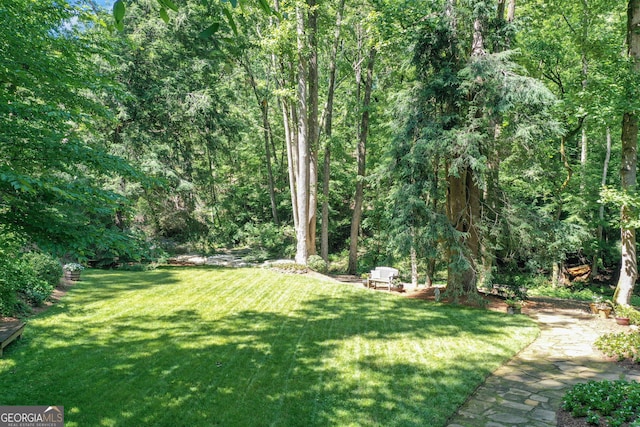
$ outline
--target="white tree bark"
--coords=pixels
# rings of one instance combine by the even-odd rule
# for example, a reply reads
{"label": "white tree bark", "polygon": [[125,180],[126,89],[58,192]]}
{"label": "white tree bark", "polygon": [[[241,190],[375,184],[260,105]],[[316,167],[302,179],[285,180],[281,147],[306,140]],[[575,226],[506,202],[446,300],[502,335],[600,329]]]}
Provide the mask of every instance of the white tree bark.
{"label": "white tree bark", "polygon": [[[601,182],[601,188],[605,186],[607,182],[608,169],[610,161],[611,153],[612,142],[611,137],[610,128],[607,128],[606,133],[606,153],[603,166],[603,170]],[[604,209],[604,204],[601,203],[599,209],[599,223],[597,231],[598,243],[602,242],[603,238]],[[596,276],[598,273],[598,267],[600,255],[599,249],[594,256],[594,259],[592,267],[592,276]]]}
{"label": "white tree bark", "polygon": [[309,223],[309,201],[309,176],[310,171],[309,164],[308,120],[307,97],[307,83],[308,63],[305,50],[307,46],[306,38],[304,12],[299,5],[296,9],[297,29],[298,64],[298,132],[298,138],[297,142],[298,150],[297,197],[298,222],[296,233],[297,242],[295,260],[299,264],[306,265],[308,255],[307,244],[307,238]]}

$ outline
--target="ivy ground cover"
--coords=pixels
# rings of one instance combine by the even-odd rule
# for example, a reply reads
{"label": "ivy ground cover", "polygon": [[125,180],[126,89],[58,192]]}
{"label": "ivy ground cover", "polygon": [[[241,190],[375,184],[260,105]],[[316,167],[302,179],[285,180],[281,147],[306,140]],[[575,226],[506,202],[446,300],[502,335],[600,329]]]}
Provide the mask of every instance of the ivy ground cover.
{"label": "ivy ground cover", "polygon": [[142,272],[88,271],[57,305],[29,321],[22,339],[8,347],[0,363],[0,405],[64,405],[66,426],[196,425],[219,426],[441,426],[485,377],[535,338],[538,328],[526,316],[511,316],[488,311],[429,303],[323,279],[259,269],[181,268]]}

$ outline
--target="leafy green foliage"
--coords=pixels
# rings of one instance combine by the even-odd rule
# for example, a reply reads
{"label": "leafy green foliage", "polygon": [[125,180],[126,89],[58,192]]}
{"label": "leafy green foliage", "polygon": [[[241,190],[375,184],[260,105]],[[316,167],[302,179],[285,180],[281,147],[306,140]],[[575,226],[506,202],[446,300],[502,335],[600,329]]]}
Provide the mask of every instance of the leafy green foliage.
{"label": "leafy green foliage", "polygon": [[19,294],[23,296],[28,303],[37,306],[41,306],[52,293],[54,289],[50,284],[36,276],[26,263],[21,269],[21,282],[18,287]]}
{"label": "leafy green foliage", "polygon": [[[217,40],[198,38],[209,14],[216,13],[225,6],[213,1],[207,7],[192,1],[181,5],[180,14],[190,15],[168,25],[159,20],[149,2],[132,3],[127,11],[126,43],[115,43],[120,65],[115,71],[127,92],[118,105],[119,119],[117,138],[112,147],[137,165],[158,184],[146,189],[130,186],[126,188],[127,195],[136,201],[137,222],[149,236],[159,241],[197,246],[199,250],[220,246],[243,245],[245,237],[260,234],[244,224],[253,224],[259,228],[270,217],[264,208],[270,201],[263,187],[265,179],[261,146],[258,132],[250,126],[255,107],[246,108],[250,94],[245,91],[233,61],[241,53],[235,48],[223,56],[212,44],[217,46]],[[222,22],[209,29],[218,36],[229,36],[234,30]],[[271,252],[270,242],[263,242]]]}
{"label": "leafy green foliage", "polygon": [[625,305],[615,305],[614,309],[616,317],[629,318],[630,324],[635,325],[640,325],[640,312],[635,308],[631,306]]}
{"label": "leafy green foliage", "polygon": [[59,261],[51,255],[37,252],[28,252],[22,256],[23,262],[29,264],[36,276],[42,279],[50,286],[54,288],[58,285],[60,280],[63,275],[63,269]]}
{"label": "leafy green foliage", "polygon": [[21,234],[47,252],[86,258],[91,256],[90,246],[110,236],[113,229],[100,222],[106,218],[111,225],[116,213],[126,210],[127,201],[121,195],[104,185],[106,178],[137,180],[141,176],[120,158],[109,153],[97,129],[110,121],[111,113],[99,99],[102,92],[119,93],[98,64],[105,60],[104,47],[91,30],[95,19],[79,7],[71,6],[66,2],[47,0],[35,3],[22,0],[5,3],[0,10],[0,60],[4,65],[0,70],[0,82],[6,90],[0,92],[0,223],[5,224],[10,231]]}
{"label": "leafy green foliage", "polygon": [[18,303],[17,292],[21,279],[21,275],[19,261],[21,241],[15,237],[12,233],[8,232],[5,227],[0,226],[0,315],[11,315],[15,313],[18,308]]}
{"label": "leafy green foliage", "polygon": [[307,262],[307,266],[311,269],[317,272],[324,273],[328,272],[328,266],[326,262],[323,258],[318,255],[312,255],[308,257]]}
{"label": "leafy green foliage", "polygon": [[121,31],[124,29],[124,19],[126,11],[126,6],[124,0],[116,0],[113,6],[113,15],[115,23],[116,28]]}
{"label": "leafy green foliage", "polygon": [[238,231],[235,237],[237,244],[256,250],[262,250],[266,252],[267,257],[287,257],[293,255],[295,248],[295,231],[289,226],[285,226],[279,227],[271,223],[259,224],[247,223]]}
{"label": "leafy green foliage", "polygon": [[570,412],[575,417],[587,417],[587,422],[596,425],[602,425],[619,426],[626,422],[636,423],[640,414],[640,383],[618,380],[616,381],[593,381],[577,384],[565,394],[562,405],[563,409]]}
{"label": "leafy green foliage", "polygon": [[40,305],[50,296],[62,276],[62,267],[58,260],[47,254],[34,252],[22,253],[21,249],[25,241],[7,230],[5,226],[0,226],[0,267],[0,315],[12,316],[21,314],[29,311],[28,304],[35,305]]}
{"label": "leafy green foliage", "polygon": [[[630,210],[633,216],[629,218],[627,218],[624,224],[616,224],[618,225],[622,225],[629,228],[640,228],[640,195],[633,192],[617,190],[617,189],[605,186],[601,191],[601,202],[604,203],[613,205],[618,210],[623,206],[627,206]],[[618,217],[616,222],[621,221]]]}
{"label": "leafy green foliage", "polygon": [[574,289],[566,287],[554,287],[547,283],[546,285],[537,287],[530,290],[529,294],[532,296],[544,296],[563,299],[583,301],[593,301],[596,296],[600,295],[598,292],[590,289]]}
{"label": "leafy green foliage", "polygon": [[292,261],[288,262],[266,263],[269,268],[279,272],[299,274],[304,274],[308,272],[308,266],[296,263],[296,262]]}
{"label": "leafy green foliage", "polygon": [[[290,18],[297,4],[280,1],[278,14],[266,0],[115,0],[111,17],[94,14],[76,2],[14,0],[0,6],[0,176],[0,222],[45,251],[102,266],[149,260],[159,255],[152,245],[201,251],[237,245],[254,247],[259,259],[291,255],[291,214],[288,196],[285,137],[281,106],[295,104],[295,29]],[[625,87],[639,87],[618,53],[625,27],[624,2],[591,1],[575,4],[534,0],[519,6],[514,24],[495,15],[495,2],[457,3],[450,16],[432,2],[368,2],[346,5],[337,59],[337,84],[332,138],[320,133],[320,145],[311,151],[321,155],[325,143],[331,148],[329,247],[338,254],[348,243],[352,194],[356,179],[353,152],[361,91],[355,81],[354,68],[365,44],[374,43],[378,50],[367,155],[367,176],[359,261],[361,272],[385,262],[408,267],[411,250],[415,250],[421,273],[468,268],[464,245],[470,235],[452,228],[446,210],[448,178],[470,169],[481,193],[483,218],[476,222],[487,258],[496,257],[492,269],[482,273],[487,284],[500,283],[503,272],[545,274],[551,265],[577,253],[591,259],[596,252],[606,267],[618,262],[617,206],[637,197],[612,191],[619,184],[616,174],[609,173],[609,187],[599,195],[605,128],[610,125],[614,140],[619,139],[619,111],[640,97],[623,96]],[[319,16],[319,82],[325,82],[337,4],[327,1],[316,6]],[[273,225],[267,188],[266,153],[270,153],[278,217],[285,226]],[[485,54],[469,58],[474,20],[483,23]],[[579,125],[583,121],[590,148],[586,165],[579,164]],[[564,136],[567,168],[557,149]],[[137,166],[150,180],[145,180],[121,159]],[[599,200],[606,203],[602,222],[597,216]],[[621,153],[614,146],[611,171]],[[120,32],[106,32],[112,19]],[[594,238],[597,226],[603,229],[603,239]]]}
{"label": "leafy green foliage", "polygon": [[62,268],[59,262],[49,255],[34,252],[22,254],[16,240],[8,236],[0,240],[3,244],[2,262],[0,262],[0,314],[7,315],[15,315],[28,310],[26,303],[33,305],[41,305],[51,294],[62,276]]}
{"label": "leafy green foliage", "polygon": [[[517,263],[532,261],[539,266],[552,262],[569,250],[578,250],[585,234],[582,229],[567,234],[569,227],[558,221],[553,211],[538,212],[531,200],[537,196],[535,187],[527,194],[515,191],[518,187],[508,184],[509,180],[525,176],[529,168],[547,164],[547,158],[532,159],[530,152],[546,152],[542,145],[563,131],[552,113],[557,98],[539,80],[527,76],[526,71],[516,63],[517,55],[512,51],[502,51],[499,47],[511,29],[484,35],[486,52],[469,57],[468,51],[473,19],[486,20],[491,14],[485,2],[472,9],[457,5],[454,11],[433,14],[422,22],[416,38],[413,61],[417,70],[418,83],[400,107],[399,121],[403,124],[390,152],[390,173],[392,181],[390,224],[393,244],[404,257],[412,247],[420,258],[448,258],[450,271],[472,271],[471,264],[480,265],[478,250],[466,246],[476,232],[486,259],[493,257],[515,259]],[[452,181],[467,176],[465,186],[481,188],[477,212],[458,212]],[[475,196],[466,195],[459,202],[472,211],[469,200]],[[493,271],[482,272],[485,283],[491,284]]]}
{"label": "leafy green foliage", "polygon": [[630,359],[636,362],[640,362],[640,334],[634,332],[632,333],[621,332],[619,333],[611,333],[603,335],[597,339],[594,345],[605,354],[610,357],[617,357],[619,360]]}

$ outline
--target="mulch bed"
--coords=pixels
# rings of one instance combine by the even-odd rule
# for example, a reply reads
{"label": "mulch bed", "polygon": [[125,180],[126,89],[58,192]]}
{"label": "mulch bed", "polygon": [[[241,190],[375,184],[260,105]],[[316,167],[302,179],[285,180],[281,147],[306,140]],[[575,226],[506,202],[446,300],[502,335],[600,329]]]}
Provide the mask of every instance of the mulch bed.
{"label": "mulch bed", "polygon": [[559,409],[556,414],[557,426],[562,427],[593,427],[593,425],[586,422],[586,417],[577,418],[573,418],[570,412],[565,411],[561,409]]}
{"label": "mulch bed", "polygon": [[[557,427],[593,427],[595,424],[590,424],[586,422],[586,417],[573,418],[570,412],[559,409],[556,414],[557,422]],[[606,427],[607,425],[606,421],[602,420],[600,426]],[[631,423],[623,423],[620,427],[629,427]]]}

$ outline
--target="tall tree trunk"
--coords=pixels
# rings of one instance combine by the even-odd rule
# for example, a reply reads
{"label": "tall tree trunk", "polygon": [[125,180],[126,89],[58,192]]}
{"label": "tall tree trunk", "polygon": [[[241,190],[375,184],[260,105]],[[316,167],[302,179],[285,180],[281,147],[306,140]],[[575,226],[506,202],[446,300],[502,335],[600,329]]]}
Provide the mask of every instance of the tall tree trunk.
{"label": "tall tree trunk", "polygon": [[506,1],[507,0],[498,0],[497,9],[497,16],[499,21],[504,20]]}
{"label": "tall tree trunk", "polygon": [[368,134],[369,120],[369,108],[373,83],[373,72],[376,53],[375,47],[371,47],[369,53],[364,97],[362,105],[362,115],[358,142],[357,157],[358,170],[356,188],[354,207],[351,224],[348,272],[354,275],[357,271],[357,257],[358,237],[361,219],[363,199],[363,190],[365,173],[366,157],[366,143]]}
{"label": "tall tree trunk", "polygon": [[482,21],[478,17],[474,20],[472,49],[471,56],[481,56],[485,54],[484,46],[483,31]]}
{"label": "tall tree trunk", "polygon": [[308,69],[309,73],[308,78],[308,100],[309,106],[308,115],[308,142],[310,159],[309,182],[308,228],[307,231],[307,255],[316,255],[317,192],[318,172],[318,136],[319,132],[318,115],[319,110],[318,105],[318,74],[317,27],[318,9],[316,6],[316,0],[307,0],[308,8],[308,23],[307,27],[308,33],[309,57]]}
{"label": "tall tree trunk", "polygon": [[[603,238],[604,207],[604,204],[601,203],[599,209],[597,234],[598,244],[598,248],[595,253],[592,268],[592,276],[595,277],[598,273],[600,254],[600,248],[602,244]],[[608,169],[610,160],[612,143],[611,138],[610,128],[607,126],[606,135],[606,151],[601,182],[601,188],[605,186],[607,182]]]}
{"label": "tall tree trunk", "polygon": [[[455,298],[463,294],[470,295],[477,292],[477,277],[476,262],[478,255],[480,241],[479,237],[478,222],[480,218],[480,192],[475,179],[473,169],[467,165],[464,170],[460,171],[455,176],[448,173],[447,212],[449,220],[457,231],[467,234],[466,240],[461,244],[460,252],[450,250],[447,286],[447,293]],[[476,57],[485,55],[482,20],[478,17],[474,20],[471,56]]]}
{"label": "tall tree trunk", "polygon": [[[499,186],[500,166],[500,155],[499,148],[503,117],[499,113],[492,121],[493,145],[487,148],[487,170],[483,195],[484,207],[481,211],[482,221],[490,229],[499,225],[502,209]],[[480,252],[482,268],[479,272],[478,285],[486,287],[492,285],[495,254],[496,239],[492,233],[488,233],[481,239]],[[515,0],[509,0],[507,20],[505,20],[505,8],[507,0],[498,0],[497,11],[497,25],[504,27],[515,19]],[[506,37],[504,42],[498,45],[500,50],[508,49],[511,41]]]}
{"label": "tall tree trunk", "polygon": [[321,257],[326,261],[328,261],[329,249],[328,237],[329,231],[329,193],[331,153],[330,140],[330,135],[327,139],[324,149],[323,166],[323,192],[322,207],[321,230]]}
{"label": "tall tree trunk", "polygon": [[255,77],[249,63],[249,59],[245,56],[241,62],[249,77],[249,81],[255,97],[261,111],[262,121],[265,152],[265,157],[268,179],[268,184],[270,199],[273,220],[275,225],[279,225],[279,220],[277,210],[277,203],[275,195],[275,188],[272,168],[271,151],[271,136],[269,120],[269,107],[266,97],[260,95]]}
{"label": "tall tree trunk", "polygon": [[515,18],[515,10],[516,0],[509,0],[507,11],[507,21],[509,22],[513,22]]}
{"label": "tall tree trunk", "polygon": [[[619,304],[628,305],[630,301],[637,277],[636,234],[635,228],[629,226],[628,222],[634,213],[629,205],[623,205],[621,209],[621,266],[619,280],[614,295],[614,301]],[[633,106],[628,109],[623,115],[622,130],[621,187],[623,192],[634,192],[636,185],[638,130],[638,117]],[[628,55],[634,63],[634,72],[640,75],[640,34],[638,30],[640,23],[640,0],[629,0],[627,12],[627,37]]]}
{"label": "tall tree trunk", "polygon": [[475,262],[478,246],[476,223],[477,217],[473,217],[475,208],[471,207],[470,199],[478,200],[478,194],[473,193],[479,189],[473,184],[473,171],[468,167],[457,176],[449,175],[447,179],[448,183],[447,198],[447,215],[450,222],[457,231],[468,234],[468,238],[460,246],[459,250],[449,250],[449,261],[447,287],[447,292],[455,297],[465,294],[476,293],[476,283],[477,279]]}
{"label": "tall tree trunk", "polygon": [[292,113],[285,99],[280,100],[283,117],[284,129],[287,152],[288,171],[291,200],[294,223],[294,227],[297,231],[299,222],[298,215],[297,188],[297,133],[293,132],[294,124]]}
{"label": "tall tree trunk", "polygon": [[[621,208],[621,263],[619,280],[614,295],[614,300],[617,304],[628,305],[630,301],[637,277],[636,229],[627,225],[634,214],[631,207],[625,204]],[[621,185],[623,192],[630,192],[634,190],[636,181],[637,151],[638,119],[634,113],[626,112],[623,117],[622,136],[622,152]]]}
{"label": "tall tree trunk", "polygon": [[332,130],[333,105],[336,81],[337,55],[340,39],[342,21],[344,10],[345,0],[340,0],[336,18],[336,23],[329,67],[329,82],[326,106],[324,112],[324,125],[326,141],[324,148],[323,181],[323,195],[321,229],[321,255],[324,260],[328,262],[328,255],[329,251],[328,244],[329,216],[329,193],[330,171],[331,146]]}
{"label": "tall tree trunk", "polygon": [[[292,209],[292,214],[294,222],[294,227],[297,233],[299,223],[298,216],[297,189],[298,160],[297,137],[297,130],[295,109],[289,99],[283,96],[279,96],[278,100],[281,110],[284,130],[285,142],[287,157],[287,168]],[[271,54],[272,69],[281,71],[283,77],[276,79],[276,83],[280,91],[284,91],[288,75],[291,80],[295,74],[290,63],[285,64],[284,61],[278,61],[276,54]],[[280,4],[279,0],[274,0],[274,11],[280,12]],[[270,24],[274,23],[273,15],[270,19]]]}
{"label": "tall tree trunk", "polygon": [[297,28],[298,66],[298,83],[297,87],[298,101],[298,154],[297,193],[298,223],[296,234],[297,242],[295,260],[298,264],[306,265],[308,254],[307,238],[309,223],[309,177],[310,169],[308,129],[308,115],[307,80],[308,76],[307,39],[305,32],[305,21],[302,7],[297,6],[296,10]]}
{"label": "tall tree trunk", "polygon": [[[562,194],[569,184],[573,176],[573,170],[566,152],[566,144],[575,138],[581,130],[586,116],[579,117],[578,125],[561,138],[559,151],[561,160],[566,171],[566,177],[558,190],[556,195],[557,201],[555,220],[558,224],[562,216],[563,206],[563,201]],[[556,253],[556,261],[553,262],[552,269],[552,286],[564,285],[567,283],[567,279],[564,274],[564,261],[561,260],[563,254]]]}
{"label": "tall tree trunk", "polygon": [[411,229],[411,233],[412,243],[410,249],[411,276],[411,281],[413,288],[417,287],[419,281],[418,270],[418,259],[417,252],[415,247],[415,243],[416,235],[415,229],[412,225]]}

